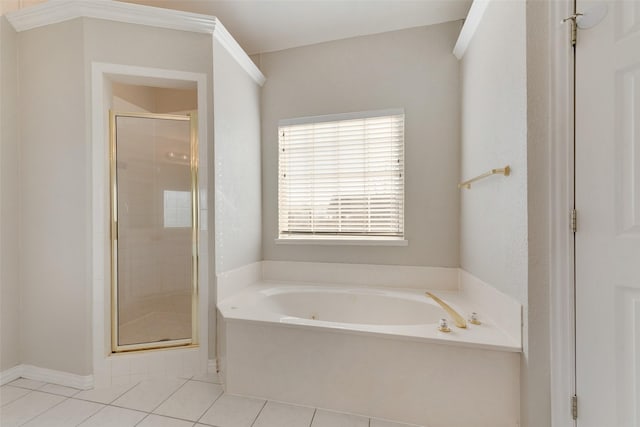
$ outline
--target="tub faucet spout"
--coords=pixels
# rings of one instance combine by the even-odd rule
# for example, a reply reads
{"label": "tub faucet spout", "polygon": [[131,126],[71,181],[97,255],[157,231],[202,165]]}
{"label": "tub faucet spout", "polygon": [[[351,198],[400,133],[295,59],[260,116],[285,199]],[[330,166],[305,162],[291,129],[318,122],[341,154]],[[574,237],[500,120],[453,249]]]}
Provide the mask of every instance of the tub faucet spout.
{"label": "tub faucet spout", "polygon": [[458,328],[467,328],[466,320],[450,306],[442,300],[430,292],[426,292],[425,294],[433,299],[437,303],[449,314]]}

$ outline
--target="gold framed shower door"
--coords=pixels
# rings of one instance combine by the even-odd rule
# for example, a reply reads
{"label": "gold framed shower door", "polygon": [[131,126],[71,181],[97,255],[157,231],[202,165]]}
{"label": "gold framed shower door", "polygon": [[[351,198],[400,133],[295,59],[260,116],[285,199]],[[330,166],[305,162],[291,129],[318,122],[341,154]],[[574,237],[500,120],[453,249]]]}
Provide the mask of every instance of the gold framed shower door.
{"label": "gold framed shower door", "polygon": [[[109,123],[110,143],[109,157],[110,167],[110,212],[111,272],[111,347],[112,353],[158,349],[174,347],[198,346],[198,269],[199,208],[198,185],[198,156],[197,113],[193,112],[187,115],[119,112],[110,110],[110,119]],[[152,119],[166,121],[189,121],[189,148],[188,161],[190,173],[191,241],[191,260],[190,264],[191,274],[191,336],[187,338],[165,339],[155,341],[130,343],[124,344],[120,342],[119,276],[119,223],[118,196],[119,192],[118,183],[118,147],[117,124],[118,118],[142,119]]]}

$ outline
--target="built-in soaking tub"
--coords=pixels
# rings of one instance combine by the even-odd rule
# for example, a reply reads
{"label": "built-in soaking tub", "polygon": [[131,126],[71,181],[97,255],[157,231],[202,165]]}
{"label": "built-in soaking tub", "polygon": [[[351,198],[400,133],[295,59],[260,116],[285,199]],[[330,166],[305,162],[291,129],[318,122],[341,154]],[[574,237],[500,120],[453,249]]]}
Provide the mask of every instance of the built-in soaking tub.
{"label": "built-in soaking tub", "polygon": [[[519,384],[520,344],[480,313],[481,326],[469,324],[466,329],[457,328],[450,322],[451,333],[438,332],[438,319],[448,318],[447,313],[421,290],[409,290],[343,285],[311,284],[263,281],[248,286],[239,293],[220,301],[218,305],[222,323],[221,345],[224,350],[224,375],[229,392],[435,427],[476,426],[515,427],[519,419]],[[464,295],[457,292],[436,290],[435,293],[465,317],[473,311],[478,311]]]}

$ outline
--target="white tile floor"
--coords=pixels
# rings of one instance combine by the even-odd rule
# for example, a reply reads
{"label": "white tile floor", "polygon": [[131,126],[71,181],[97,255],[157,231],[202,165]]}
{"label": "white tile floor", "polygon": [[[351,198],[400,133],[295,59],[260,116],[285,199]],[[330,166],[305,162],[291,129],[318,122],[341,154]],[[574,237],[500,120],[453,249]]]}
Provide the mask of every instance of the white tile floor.
{"label": "white tile floor", "polygon": [[409,425],[263,400],[243,397],[224,393],[216,375],[209,374],[186,379],[166,379],[146,380],[133,385],[122,385],[109,388],[83,391],[71,388],[20,378],[0,388],[0,426],[59,427],[77,426],[106,427],[192,427],[196,426],[235,427],[409,427]]}

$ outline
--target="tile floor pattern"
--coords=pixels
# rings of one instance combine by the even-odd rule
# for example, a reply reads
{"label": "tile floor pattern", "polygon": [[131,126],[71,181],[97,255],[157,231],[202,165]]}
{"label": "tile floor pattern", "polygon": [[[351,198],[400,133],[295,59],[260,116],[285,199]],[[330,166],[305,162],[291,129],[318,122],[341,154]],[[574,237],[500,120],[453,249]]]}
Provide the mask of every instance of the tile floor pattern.
{"label": "tile floor pattern", "polygon": [[409,427],[409,425],[352,415],[258,399],[225,394],[217,376],[208,374],[187,379],[166,379],[145,380],[136,384],[115,386],[108,388],[83,391],[71,388],[22,378],[0,387],[0,427],[68,427],[72,426],[93,427],[205,427],[209,426],[222,427]]}

